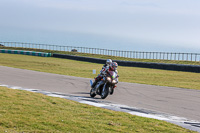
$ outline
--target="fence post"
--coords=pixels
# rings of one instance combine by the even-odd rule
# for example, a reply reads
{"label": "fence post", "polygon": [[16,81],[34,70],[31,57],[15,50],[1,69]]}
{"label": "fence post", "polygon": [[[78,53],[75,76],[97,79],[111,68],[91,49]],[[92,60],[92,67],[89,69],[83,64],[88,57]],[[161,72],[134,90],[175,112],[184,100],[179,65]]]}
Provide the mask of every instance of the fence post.
{"label": "fence post", "polygon": [[199,64],[200,62],[200,54],[198,54],[199,60]]}
{"label": "fence post", "polygon": [[154,51],[153,53],[153,60],[154,58]]}
{"label": "fence post", "polygon": [[195,63],[197,59],[197,54],[195,54]]}
{"label": "fence post", "polygon": [[141,52],[139,52],[139,60],[141,57]]}
{"label": "fence post", "polygon": [[182,59],[184,62],[184,53],[182,53]]}
{"label": "fence post", "polygon": [[137,58],[137,50],[136,52],[136,60]]}
{"label": "fence post", "polygon": [[191,62],[193,58],[192,59],[193,55],[191,52]]}
{"label": "fence post", "polygon": [[149,52],[149,59],[151,59],[151,52]]}
{"label": "fence post", "polygon": [[117,54],[119,58],[120,56],[120,51],[118,49]]}
{"label": "fence post", "polygon": [[175,52],[174,60],[176,60],[176,54]]}
{"label": "fence post", "polygon": [[178,60],[179,62],[180,54],[180,53],[178,53]]}
{"label": "fence post", "polygon": [[163,52],[163,61],[165,58],[165,52]]}
{"label": "fence post", "polygon": [[148,52],[146,52],[146,59],[148,59]]}
{"label": "fence post", "polygon": [[160,60],[162,60],[162,52],[158,52],[160,53]]}

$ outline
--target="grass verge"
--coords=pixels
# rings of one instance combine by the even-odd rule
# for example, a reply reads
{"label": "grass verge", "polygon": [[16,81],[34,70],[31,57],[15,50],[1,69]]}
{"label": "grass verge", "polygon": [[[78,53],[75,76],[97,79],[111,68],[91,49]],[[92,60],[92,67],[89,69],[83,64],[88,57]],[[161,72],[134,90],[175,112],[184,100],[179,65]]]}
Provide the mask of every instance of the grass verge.
{"label": "grass verge", "polygon": [[51,132],[111,132],[131,132],[153,133],[157,132],[176,133],[187,133],[192,131],[183,128],[173,124],[168,123],[163,121],[135,116],[125,113],[121,112],[117,112],[109,110],[78,103],[73,101],[68,100],[59,98],[55,98],[43,95],[44,94],[35,93],[19,90],[14,90],[3,87],[0,87],[0,125],[0,132],[13,132],[11,133],[20,132],[38,132],[42,133]]}
{"label": "grass verge", "polygon": [[[91,78],[95,78],[93,77],[97,76],[92,74],[92,70],[96,68],[97,72],[102,68],[102,64],[98,64],[72,60],[55,58],[49,57],[40,57],[23,55],[5,54],[0,53],[0,65],[12,67],[32,70],[58,74],[74,76],[80,77]],[[120,77],[119,78],[120,81],[123,82],[137,83],[154,85],[165,86],[184,88],[200,90],[200,74],[198,73],[182,72],[175,71],[161,70],[144,68],[132,67],[125,67],[119,66],[118,69]]]}

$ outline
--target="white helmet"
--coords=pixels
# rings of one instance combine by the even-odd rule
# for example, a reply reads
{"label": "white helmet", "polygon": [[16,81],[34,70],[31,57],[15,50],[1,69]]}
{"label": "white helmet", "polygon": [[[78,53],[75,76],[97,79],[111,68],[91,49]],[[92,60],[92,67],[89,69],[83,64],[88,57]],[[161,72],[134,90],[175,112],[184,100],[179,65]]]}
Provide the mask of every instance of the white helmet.
{"label": "white helmet", "polygon": [[112,61],[111,59],[107,59],[106,62],[107,65],[109,65],[113,62]]}

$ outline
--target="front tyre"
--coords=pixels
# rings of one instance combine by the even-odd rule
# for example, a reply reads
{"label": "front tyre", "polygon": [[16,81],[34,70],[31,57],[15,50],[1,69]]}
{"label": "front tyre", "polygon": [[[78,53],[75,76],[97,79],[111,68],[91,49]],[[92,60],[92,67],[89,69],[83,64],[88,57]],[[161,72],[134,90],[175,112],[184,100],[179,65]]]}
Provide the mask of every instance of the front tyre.
{"label": "front tyre", "polygon": [[93,89],[90,90],[90,95],[92,98],[96,96],[95,91],[94,93]]}
{"label": "front tyre", "polygon": [[108,96],[109,92],[109,87],[106,87],[103,92],[103,90],[102,89],[101,98],[104,99]]}

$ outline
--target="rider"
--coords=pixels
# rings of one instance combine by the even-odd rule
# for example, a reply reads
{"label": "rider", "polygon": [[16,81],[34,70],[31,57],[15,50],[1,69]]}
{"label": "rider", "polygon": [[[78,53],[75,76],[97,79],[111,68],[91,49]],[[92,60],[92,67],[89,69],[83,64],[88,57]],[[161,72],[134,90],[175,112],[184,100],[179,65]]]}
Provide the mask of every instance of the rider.
{"label": "rider", "polygon": [[107,68],[111,65],[112,61],[111,59],[107,59],[105,64],[103,66],[101,72],[100,70],[100,74],[101,74],[103,70]]}
{"label": "rider", "polygon": [[118,66],[117,62],[112,62],[109,67],[106,67],[101,73],[102,75],[106,75],[108,71],[114,71],[118,74],[117,68]]}
{"label": "rider", "polygon": [[101,72],[100,70],[100,74],[96,77],[94,82],[91,87],[94,88],[97,82],[103,77],[102,72],[103,72],[107,69],[108,69],[112,62],[112,60],[111,59],[107,59],[105,64],[103,66]]}
{"label": "rider", "polygon": [[116,62],[112,62],[108,67],[106,67],[99,72],[101,72],[95,79],[95,81],[91,87],[94,88],[97,82],[103,78],[103,76],[107,74],[109,70],[110,71],[116,71],[114,72],[118,73],[117,69],[118,65]]}

